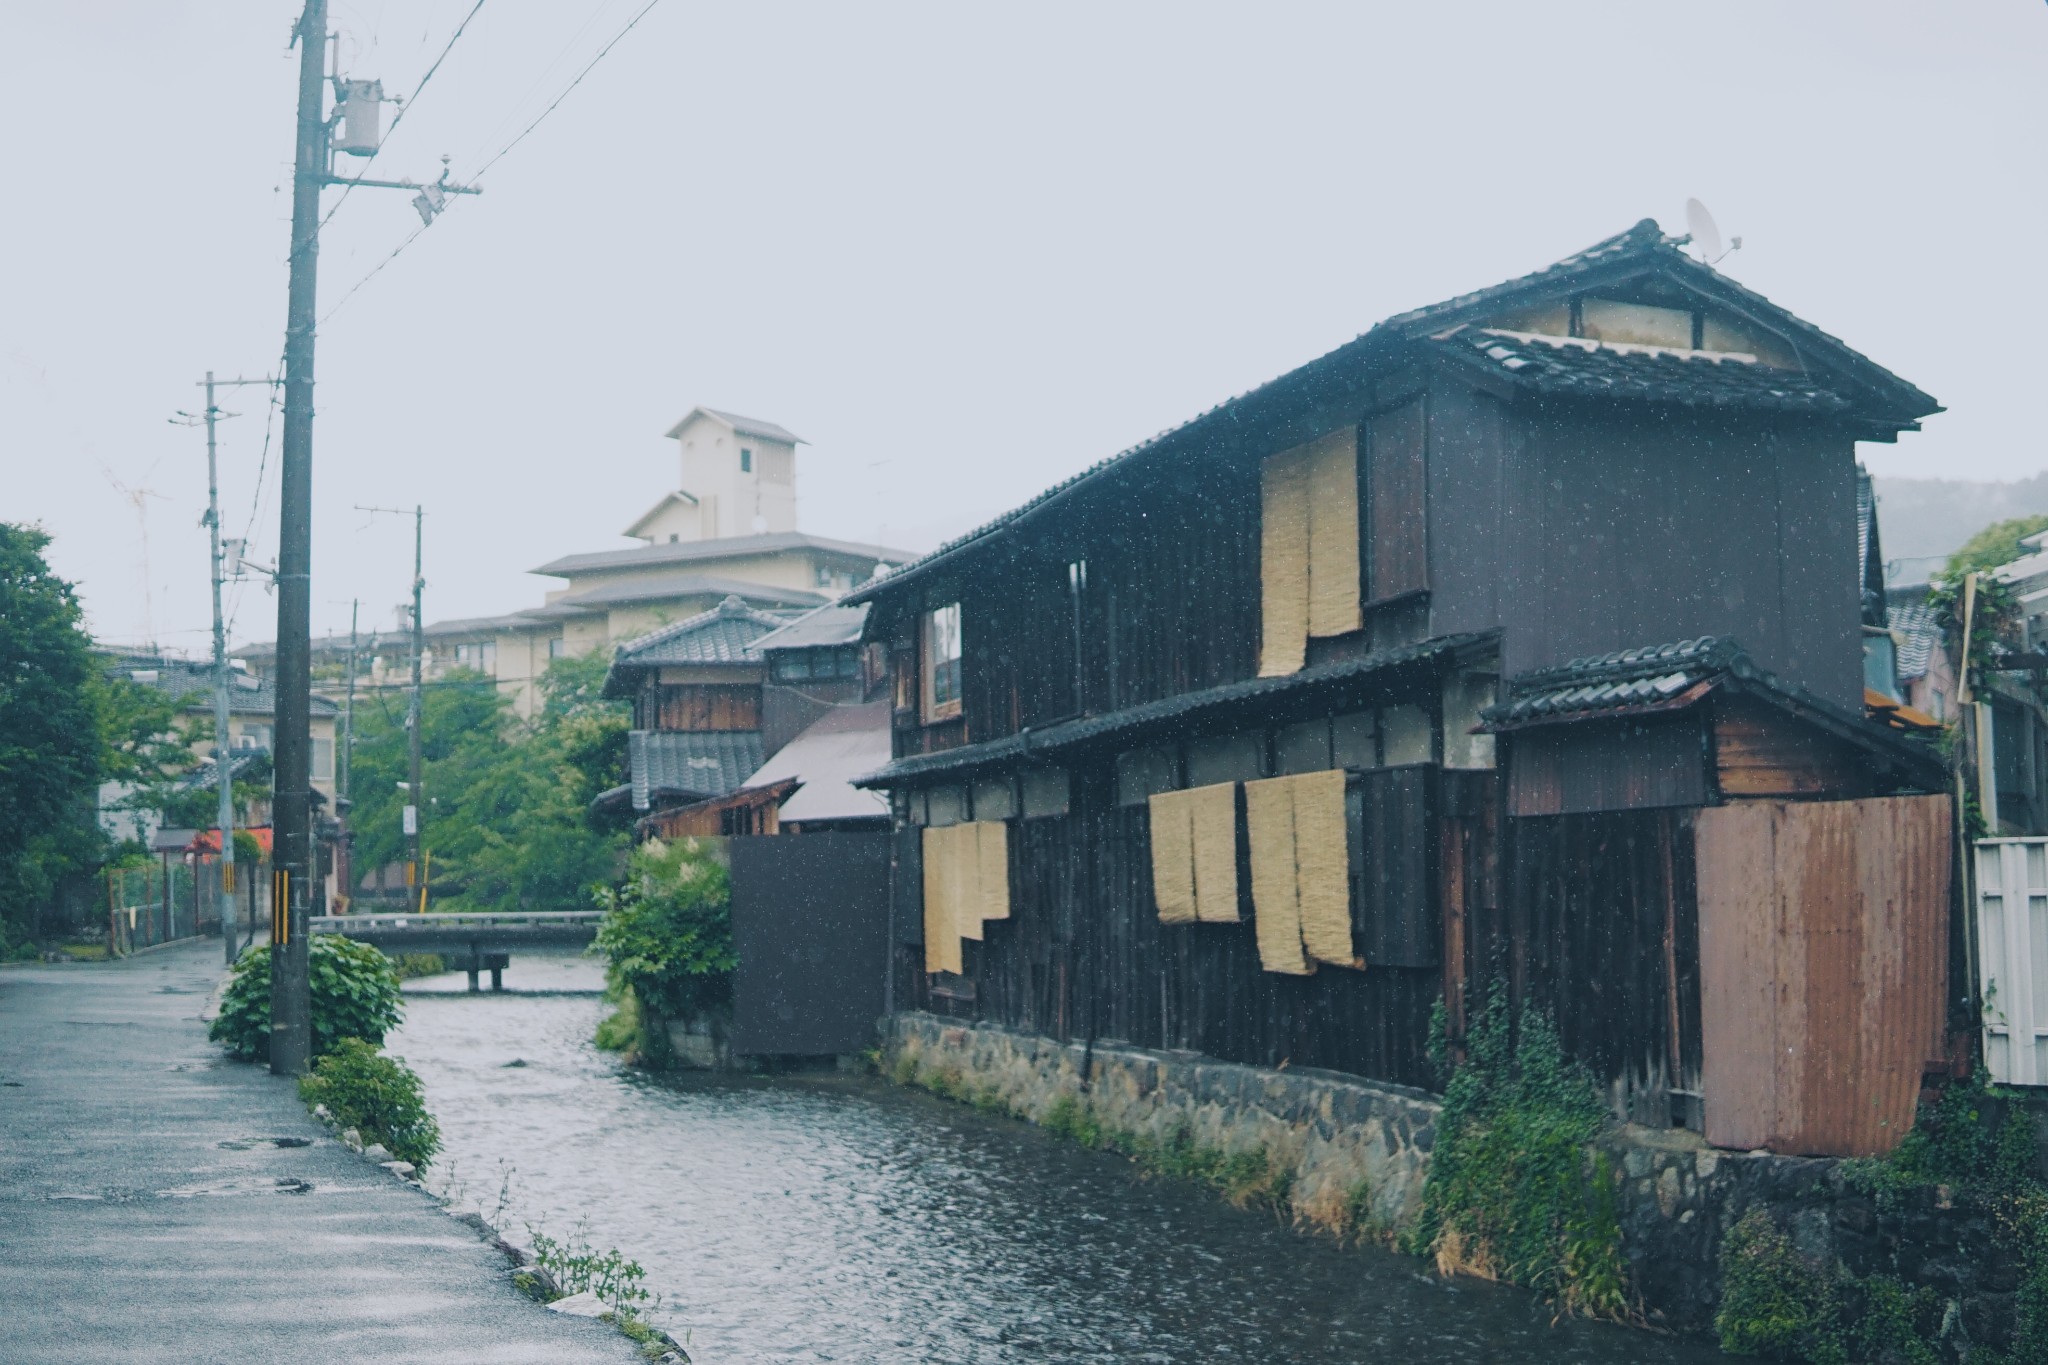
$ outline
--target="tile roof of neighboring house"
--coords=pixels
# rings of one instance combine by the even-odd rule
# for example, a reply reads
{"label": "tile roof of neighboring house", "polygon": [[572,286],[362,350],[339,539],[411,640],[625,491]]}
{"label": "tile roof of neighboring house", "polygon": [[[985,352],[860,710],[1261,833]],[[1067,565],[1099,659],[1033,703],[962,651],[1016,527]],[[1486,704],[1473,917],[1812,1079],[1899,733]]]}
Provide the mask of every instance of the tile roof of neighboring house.
{"label": "tile roof of neighboring house", "polygon": [[644,577],[608,583],[559,596],[539,610],[599,607],[680,597],[719,595],[757,602],[803,607],[821,604],[828,600],[823,594],[803,589],[778,587],[726,576],[685,573]]}
{"label": "tile roof of neighboring house", "polygon": [[1450,331],[1432,339],[1441,351],[1525,389],[1551,396],[1584,396],[1674,403],[1687,406],[1740,407],[1780,411],[1835,412],[1849,408],[1849,401],[1804,375],[1759,365],[1753,356],[1626,344],[1487,328]]}
{"label": "tile roof of neighboring house", "polygon": [[1934,749],[1863,715],[1827,701],[1757,666],[1733,640],[1702,638],[1575,659],[1562,666],[1533,671],[1508,680],[1502,701],[1482,711],[1483,729],[1495,733],[1586,721],[1611,721],[1675,711],[1693,705],[1715,691],[1725,690],[1755,697],[1823,731],[1859,747],[1884,768],[1929,791],[1945,790],[1945,763]]}
{"label": "tile roof of neighboring house", "polygon": [[866,605],[850,607],[828,605],[807,613],[759,640],[755,648],[762,653],[780,649],[845,645],[860,641],[867,613]]}
{"label": "tile roof of neighboring house", "polygon": [[[169,694],[186,710],[211,710],[215,683],[212,666],[180,660],[159,660],[144,662],[129,660],[109,672],[110,676],[125,677]],[[246,674],[234,673],[229,691],[229,710],[233,715],[274,715],[276,707],[275,681],[267,677],[260,680]],[[316,694],[311,699],[311,715],[331,717],[339,713],[338,705]]]}
{"label": "tile roof of neighboring house", "polygon": [[739,788],[746,778],[762,766],[762,741],[758,731],[634,731],[629,732],[628,756],[634,809],[647,810],[656,795],[698,800],[723,796]]}
{"label": "tile roof of neighboring house", "polygon": [[885,797],[852,786],[853,779],[887,764],[891,748],[891,702],[886,697],[870,703],[835,707],[782,748],[744,783],[745,788],[766,788],[791,779],[800,780],[801,786],[781,803],[778,816],[783,823],[885,817],[890,811]]}
{"label": "tile roof of neighboring house", "polygon": [[1734,645],[1708,636],[1692,640],[1572,660],[1569,664],[1525,674],[1512,681],[1507,698],[1484,713],[1489,729],[1498,731],[1602,715],[1641,714],[1689,705],[1701,696],[1693,689],[1723,672],[1738,651]]}
{"label": "tile roof of neighboring house", "polygon": [[699,405],[677,422],[665,435],[671,439],[676,438],[690,419],[699,413],[705,414],[731,427],[736,433],[787,444],[808,444],[803,439],[777,424]]}
{"label": "tile roof of neighboring house", "polygon": [[[212,788],[218,783],[216,764],[213,755],[200,761],[197,767],[179,776],[174,783],[174,788],[180,792]],[[270,761],[271,755],[267,748],[230,750],[229,774],[231,781],[240,780],[253,769]]]}
{"label": "tile roof of neighboring house", "polygon": [[793,620],[790,614],[757,610],[736,596],[729,596],[714,608],[623,643],[615,649],[614,664],[733,664],[758,663],[761,657],[755,643]]}
{"label": "tile roof of neighboring house", "polygon": [[[849,594],[848,603],[868,600],[1049,506],[1077,487],[1115,468],[1161,451],[1187,448],[1210,433],[1262,415],[1262,410],[1298,402],[1311,385],[1386,361],[1457,328],[1482,323],[1490,313],[1586,289],[1619,284],[1654,270],[1669,275],[1709,299],[1722,298],[1813,349],[1812,359],[1840,377],[1829,393],[1866,413],[1877,428],[1913,429],[1919,418],[1940,410],[1935,400],[1825,332],[1689,256],[1665,238],[1655,220],[1648,220],[1532,274],[1386,319],[1344,345],[1087,468],[979,528]],[[1778,370],[1775,382],[1795,394],[1805,384]],[[1723,377],[1722,383],[1754,384],[1753,377]],[[1808,410],[1823,410],[1827,400],[1815,398]]]}
{"label": "tile roof of neighboring house", "polygon": [[693,541],[668,542],[563,557],[529,571],[538,574],[563,577],[584,573],[623,570],[644,566],[686,563],[705,559],[736,558],[773,554],[796,549],[807,549],[854,558],[900,564],[913,557],[909,552],[886,547],[836,540],[795,531]]}
{"label": "tile roof of neighboring house", "polygon": [[1352,660],[1306,668],[1292,675],[1251,679],[1173,696],[1112,712],[1079,718],[1000,738],[928,754],[906,756],[855,779],[854,786],[885,787],[917,779],[1012,762],[1033,754],[1051,754],[1096,742],[1136,743],[1159,733],[1178,733],[1194,722],[1258,717],[1260,706],[1280,699],[1340,698],[1350,684],[1411,665],[1426,663],[1498,639],[1494,631],[1436,637]]}
{"label": "tile roof of neighboring house", "polygon": [[1916,602],[1891,602],[1888,608],[1889,626],[1898,638],[1896,669],[1901,682],[1915,681],[1927,675],[1933,659],[1942,642],[1942,630],[1937,623],[1933,607],[1923,600]]}

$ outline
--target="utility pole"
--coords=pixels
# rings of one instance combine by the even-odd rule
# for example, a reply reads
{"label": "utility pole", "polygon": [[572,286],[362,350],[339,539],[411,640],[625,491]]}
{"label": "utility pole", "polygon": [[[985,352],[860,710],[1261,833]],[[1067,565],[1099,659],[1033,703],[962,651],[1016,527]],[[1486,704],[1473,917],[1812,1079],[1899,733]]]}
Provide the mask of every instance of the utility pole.
{"label": "utility pole", "polygon": [[345,904],[352,901],[354,881],[352,858],[352,836],[348,827],[348,816],[352,809],[350,794],[350,775],[352,763],[353,716],[358,640],[358,622],[359,600],[352,600],[350,641],[348,654],[341,742],[338,766],[336,811],[341,825],[341,834],[337,849],[337,861]]}
{"label": "utility pole", "polygon": [[209,528],[213,625],[213,656],[215,691],[215,779],[219,791],[217,821],[222,836],[222,933],[226,963],[231,966],[238,956],[234,906],[236,889],[234,868],[232,783],[229,738],[230,676],[227,665],[221,592],[224,579],[239,573],[240,542],[232,542],[238,566],[231,571],[225,566],[220,524],[217,466],[217,424],[220,417],[237,415],[219,410],[216,400],[216,388],[259,384],[275,386],[275,378],[218,380],[210,370],[199,386],[206,390],[206,403],[199,417],[182,411],[171,421],[188,426],[203,424],[206,428],[209,494],[208,510],[201,522]]}
{"label": "utility pole", "polygon": [[[406,724],[409,738],[409,780],[406,785],[407,799],[403,811],[403,832],[409,840],[408,887],[418,887],[418,905],[423,914],[426,903],[425,886],[427,871],[424,854],[423,727],[423,507],[417,504],[410,514],[415,521],[415,566],[411,610],[412,643],[411,656],[411,690]],[[378,514],[407,515],[403,509],[358,505],[357,510]]]}
{"label": "utility pole", "polygon": [[199,385],[205,389],[206,399],[202,419],[206,429],[209,502],[204,520],[210,534],[213,629],[213,663],[215,675],[215,760],[218,791],[217,821],[221,836],[222,884],[221,917],[226,964],[232,966],[238,955],[234,905],[236,892],[233,829],[232,783],[229,740],[230,676],[226,656],[225,626],[222,605],[222,586],[225,575],[220,520],[217,468],[217,424],[219,417],[235,415],[222,413],[216,402],[216,387],[276,384],[275,378],[217,380],[211,370]]}
{"label": "utility pole", "polygon": [[327,40],[327,0],[307,0],[296,33],[300,56],[284,377],[278,572],[276,731],[274,739],[274,828],[270,1067],[275,1074],[302,1075],[310,1064],[310,995],[306,916],[315,864],[310,804],[310,599],[312,435],[320,191],[328,170],[329,129],[325,118],[322,69]]}
{"label": "utility pole", "polygon": [[311,818],[310,655],[310,591],[313,406],[320,192],[331,183],[418,190],[437,213],[441,196],[480,191],[447,183],[446,173],[431,187],[408,181],[385,182],[333,176],[329,157],[336,148],[353,155],[372,156],[378,147],[377,113],[384,99],[379,82],[335,79],[338,118],[332,124],[325,115],[322,66],[327,44],[327,0],[307,0],[293,35],[300,52],[285,360],[277,584],[278,588],[271,1005],[271,1069],[278,1074],[301,1075],[310,1063],[310,1009],[306,920],[317,869]]}

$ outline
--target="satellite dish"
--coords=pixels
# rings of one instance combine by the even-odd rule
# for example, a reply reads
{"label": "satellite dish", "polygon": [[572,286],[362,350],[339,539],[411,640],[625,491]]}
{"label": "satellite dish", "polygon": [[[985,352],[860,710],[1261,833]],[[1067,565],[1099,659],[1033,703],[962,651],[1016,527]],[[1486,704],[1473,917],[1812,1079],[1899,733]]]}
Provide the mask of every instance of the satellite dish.
{"label": "satellite dish", "polygon": [[1698,198],[1687,198],[1685,206],[1687,229],[1693,244],[1708,262],[1716,261],[1723,255],[1722,238],[1715,220],[1704,204]]}

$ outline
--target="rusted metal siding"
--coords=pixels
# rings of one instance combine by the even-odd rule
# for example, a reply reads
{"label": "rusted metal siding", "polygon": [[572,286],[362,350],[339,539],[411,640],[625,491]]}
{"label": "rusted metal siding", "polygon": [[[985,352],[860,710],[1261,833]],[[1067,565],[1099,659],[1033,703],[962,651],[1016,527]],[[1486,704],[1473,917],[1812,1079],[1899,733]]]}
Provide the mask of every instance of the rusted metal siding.
{"label": "rusted metal siding", "polygon": [[1697,823],[1705,1135],[1716,1146],[1809,1155],[1864,1156],[1888,1153],[1910,1128],[1924,1065],[1941,1054],[1951,859],[1949,798],[1913,795],[1838,802],[1746,802],[1700,811]]}

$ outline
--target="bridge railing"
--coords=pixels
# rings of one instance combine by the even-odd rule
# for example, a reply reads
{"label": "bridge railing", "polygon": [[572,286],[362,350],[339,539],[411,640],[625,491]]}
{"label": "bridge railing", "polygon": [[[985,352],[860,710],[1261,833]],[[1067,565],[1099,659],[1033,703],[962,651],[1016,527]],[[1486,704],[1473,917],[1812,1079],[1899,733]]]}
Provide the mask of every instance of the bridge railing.
{"label": "bridge railing", "polygon": [[313,917],[308,922],[310,932],[347,934],[353,932],[417,929],[440,931],[463,928],[554,927],[571,927],[584,924],[596,925],[605,913],[597,910],[544,912],[382,912]]}

